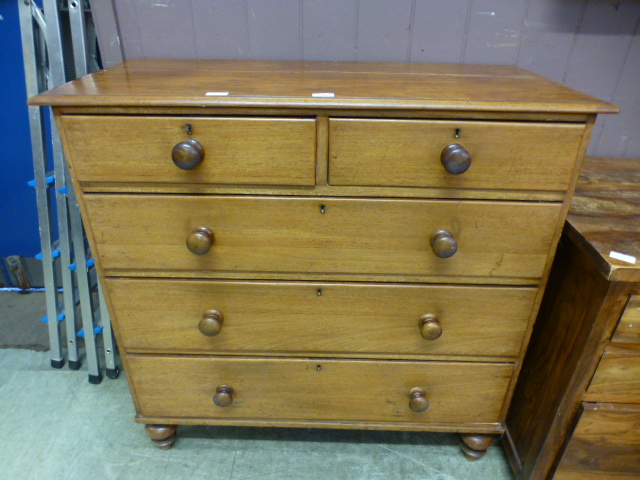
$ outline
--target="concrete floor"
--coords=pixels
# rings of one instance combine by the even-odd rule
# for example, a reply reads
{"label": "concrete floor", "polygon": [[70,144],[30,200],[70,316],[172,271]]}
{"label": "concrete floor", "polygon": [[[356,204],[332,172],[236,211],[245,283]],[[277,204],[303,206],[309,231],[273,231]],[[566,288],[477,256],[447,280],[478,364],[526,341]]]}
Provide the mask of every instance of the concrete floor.
{"label": "concrete floor", "polygon": [[[88,480],[128,479],[235,480],[375,479],[490,480],[512,479],[511,473],[499,441],[479,462],[468,462],[459,452],[457,435],[424,433],[215,427],[180,427],[178,440],[170,451],[163,451],[153,446],[142,426],[133,422],[135,412],[124,373],[116,380],[105,378],[100,385],[88,384],[86,371],[55,370],[50,368],[48,353],[14,349],[0,349],[0,423],[3,427],[4,441],[0,453],[0,479],[38,480],[43,479]],[[7,305],[21,302],[1,302],[0,315],[21,315],[19,304],[13,311]],[[33,294],[25,297],[25,301],[34,302]]]}

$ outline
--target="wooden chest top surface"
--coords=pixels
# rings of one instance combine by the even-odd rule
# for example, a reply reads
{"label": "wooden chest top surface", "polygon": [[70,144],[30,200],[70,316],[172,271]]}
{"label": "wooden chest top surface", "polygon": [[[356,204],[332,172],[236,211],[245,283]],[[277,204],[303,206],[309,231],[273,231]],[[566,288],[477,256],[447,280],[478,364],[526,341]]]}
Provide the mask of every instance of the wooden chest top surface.
{"label": "wooden chest top surface", "polygon": [[[79,106],[139,106],[143,107],[180,106],[252,106],[358,108],[428,109],[462,111],[588,113],[616,113],[617,107],[515,66],[330,62],[225,60],[162,60],[140,59],[128,61],[66,84],[32,99],[30,105]],[[333,93],[334,97],[313,97],[318,93]],[[228,91],[228,95],[213,94]]]}
{"label": "wooden chest top surface", "polygon": [[[587,158],[584,162],[568,218],[567,232],[575,243],[592,257],[600,272],[609,280],[618,281],[640,282],[640,159],[602,158]],[[635,264],[616,259],[609,256],[612,251],[622,253],[636,258]]]}

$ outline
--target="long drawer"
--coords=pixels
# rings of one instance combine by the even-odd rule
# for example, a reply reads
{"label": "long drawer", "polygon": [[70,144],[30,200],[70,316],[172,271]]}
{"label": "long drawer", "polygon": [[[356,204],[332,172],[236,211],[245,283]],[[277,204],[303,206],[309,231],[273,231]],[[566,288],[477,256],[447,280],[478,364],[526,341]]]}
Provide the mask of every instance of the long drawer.
{"label": "long drawer", "polygon": [[[316,119],[305,118],[179,117],[98,116],[63,116],[61,120],[70,158],[77,181],[82,182],[168,183],[202,184],[315,185]],[[203,157],[200,164],[188,170],[177,168],[172,159],[172,152],[175,146],[186,141],[195,141],[200,145]],[[185,146],[186,155],[195,156],[194,146]]]}
{"label": "long drawer", "polygon": [[106,283],[124,348],[129,352],[162,352],[240,354],[291,354],[306,355],[359,354],[395,356],[441,355],[517,357],[536,294],[536,288],[431,286],[403,285],[242,282],[108,278]]}
{"label": "long drawer", "polygon": [[[347,361],[341,360],[190,357],[160,357],[129,355],[127,375],[134,384],[139,414],[148,417],[341,421],[361,421],[422,424],[439,423],[449,424],[498,422],[501,409],[513,369],[513,364],[432,363],[391,361]],[[427,411],[415,412],[410,407],[410,394],[414,388],[422,388],[429,405]],[[226,407],[217,406],[213,399],[221,386],[231,387],[231,404]]]}
{"label": "long drawer", "polygon": [[[404,186],[424,187],[562,191],[568,188],[578,150],[584,130],[584,125],[572,124],[415,120],[385,119],[334,119],[330,119],[330,183],[334,185]],[[470,163],[465,173],[453,174],[448,172],[442,164],[443,150],[450,145],[459,145],[468,152]]]}
{"label": "long drawer", "polygon": [[[210,277],[218,272],[284,272],[387,275],[447,276],[462,284],[465,277],[519,277],[535,284],[543,271],[561,208],[561,204],[419,200],[364,200],[329,198],[240,197],[224,196],[85,195],[85,203],[95,236],[95,245],[103,268],[108,275],[136,271],[156,274],[161,271]],[[448,231],[458,245],[458,251],[450,258],[438,258],[431,245],[435,234]],[[195,228],[209,229],[210,251],[200,255],[191,253],[184,244]]]}

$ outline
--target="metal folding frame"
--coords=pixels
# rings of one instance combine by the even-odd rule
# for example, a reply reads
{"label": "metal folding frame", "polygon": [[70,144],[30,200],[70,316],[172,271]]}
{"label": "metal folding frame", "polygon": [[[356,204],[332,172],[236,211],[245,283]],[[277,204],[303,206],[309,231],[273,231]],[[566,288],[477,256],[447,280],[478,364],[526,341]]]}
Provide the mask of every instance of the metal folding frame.
{"label": "metal folding frame", "polygon": [[[60,333],[60,322],[65,321],[69,365],[70,369],[79,369],[81,365],[77,343],[77,336],[83,336],[90,383],[101,383],[102,375],[96,337],[102,332],[107,376],[115,379],[118,375],[115,359],[115,346],[108,312],[101,289],[95,274],[80,215],[77,199],[64,158],[61,141],[50,108],[51,137],[49,143],[46,137],[44,108],[29,106],[29,111],[42,256],[52,368],[61,368],[65,362]],[[61,27],[61,7],[58,0],[42,0],[42,9],[32,0],[18,0],[27,91],[29,97],[65,83],[70,75],[65,71],[64,39]],[[97,70],[96,53],[90,46],[95,44],[95,31],[87,20],[88,4],[81,0],[71,0],[61,6],[69,17],[75,77]],[[59,303],[53,258],[60,256],[63,301]],[[57,206],[58,240],[54,242],[53,195]],[[78,332],[75,306],[79,303],[83,328]],[[49,152],[53,159],[53,175],[48,174]],[[94,291],[98,298],[99,308],[94,308]]]}

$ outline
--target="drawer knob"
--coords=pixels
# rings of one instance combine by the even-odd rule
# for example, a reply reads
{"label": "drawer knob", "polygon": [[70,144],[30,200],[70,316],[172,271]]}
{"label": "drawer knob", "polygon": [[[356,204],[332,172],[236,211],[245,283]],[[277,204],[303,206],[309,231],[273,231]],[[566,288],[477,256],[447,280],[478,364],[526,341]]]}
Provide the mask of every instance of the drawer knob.
{"label": "drawer knob", "polygon": [[215,404],[219,407],[227,407],[231,405],[233,401],[233,387],[226,385],[221,385],[216,388],[216,394],[213,400]]}
{"label": "drawer knob", "polygon": [[419,320],[419,326],[421,335],[424,339],[432,341],[438,339],[442,334],[442,327],[439,322],[438,318],[432,314],[426,314],[421,316]]}
{"label": "drawer knob", "polygon": [[223,322],[223,317],[222,313],[216,310],[211,309],[204,312],[203,317],[199,323],[198,328],[201,333],[206,336],[215,336],[219,334],[221,330]]}
{"label": "drawer knob", "polygon": [[171,154],[174,164],[179,168],[185,170],[190,170],[195,168],[203,161],[205,153],[201,144],[196,139],[188,139],[175,145]]}
{"label": "drawer knob", "polygon": [[431,246],[434,254],[440,258],[448,258],[453,256],[457,252],[458,244],[452,233],[446,230],[441,230],[434,233],[431,238]]}
{"label": "drawer knob", "polygon": [[447,171],[448,172],[455,175],[461,174],[467,171],[471,165],[472,158],[470,153],[460,144],[451,144],[443,149],[441,155],[441,160],[442,164]]}
{"label": "drawer knob", "polygon": [[423,388],[417,387],[412,389],[409,393],[410,400],[409,405],[411,410],[418,413],[426,411],[429,408],[430,404],[429,400],[426,397],[426,392]]}
{"label": "drawer knob", "polygon": [[197,255],[203,255],[209,252],[214,242],[214,236],[212,231],[206,227],[196,227],[191,232],[187,238],[186,245],[190,252]]}

